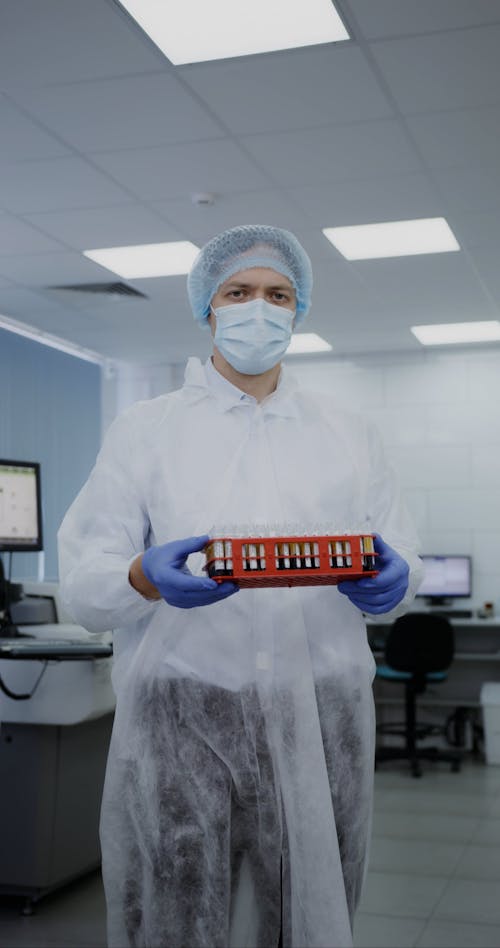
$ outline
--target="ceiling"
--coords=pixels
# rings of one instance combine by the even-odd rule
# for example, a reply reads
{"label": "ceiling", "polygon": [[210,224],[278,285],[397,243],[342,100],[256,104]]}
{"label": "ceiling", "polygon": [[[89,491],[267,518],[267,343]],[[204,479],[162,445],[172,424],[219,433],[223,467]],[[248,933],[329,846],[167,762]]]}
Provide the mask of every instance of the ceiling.
{"label": "ceiling", "polygon": [[[190,354],[203,354],[209,340],[195,325],[186,302],[185,276],[126,281],[149,298],[115,302],[76,294],[66,303],[45,288],[55,285],[107,282],[120,279],[82,255],[83,249],[187,239],[199,245],[222,229],[241,223],[270,223],[293,230],[312,257],[315,279],[312,314],[304,329],[320,333],[341,354],[421,348],[408,329],[412,324],[498,319],[500,310],[500,0],[339,0],[335,3],[353,39],[348,42],[174,68],[113,0],[2,0],[0,11],[0,313],[117,359],[146,364],[183,361]],[[444,215],[461,245],[461,252],[347,263],[321,234],[322,227]],[[195,206],[190,196],[198,191],[214,194],[213,206]]]}

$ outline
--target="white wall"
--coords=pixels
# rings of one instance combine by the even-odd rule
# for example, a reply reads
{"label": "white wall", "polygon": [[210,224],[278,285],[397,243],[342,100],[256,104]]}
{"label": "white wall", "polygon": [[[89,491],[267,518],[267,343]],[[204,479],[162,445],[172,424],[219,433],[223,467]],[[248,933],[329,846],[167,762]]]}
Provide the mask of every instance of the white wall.
{"label": "white wall", "polygon": [[493,599],[500,614],[500,348],[492,345],[490,349],[430,350],[414,353],[362,356],[351,359],[287,360],[288,367],[303,384],[336,395],[339,405],[367,413],[381,431],[388,456],[399,475],[407,503],[413,514],[422,543],[420,552],[472,554],[473,558],[473,605]]}
{"label": "white wall", "polygon": [[116,361],[103,370],[101,389],[101,426],[103,435],[113,419],[132,404],[137,401],[153,398],[182,386],[184,374],[184,367],[177,364],[161,364],[150,366],[145,366]]}

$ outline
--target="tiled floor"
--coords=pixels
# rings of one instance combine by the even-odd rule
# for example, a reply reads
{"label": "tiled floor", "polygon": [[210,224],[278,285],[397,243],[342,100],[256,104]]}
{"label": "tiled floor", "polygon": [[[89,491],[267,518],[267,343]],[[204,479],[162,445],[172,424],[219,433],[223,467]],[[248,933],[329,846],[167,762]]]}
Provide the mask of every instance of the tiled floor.
{"label": "tiled floor", "polygon": [[355,948],[410,948],[487,948],[500,946],[500,768],[467,763],[459,774],[452,773],[443,765],[426,765],[422,779],[413,779],[403,765],[383,764],[376,774],[375,810],[370,865],[360,909],[355,924]]}
{"label": "tiled floor", "polygon": [[[422,779],[414,780],[402,764],[383,764],[376,776],[375,809],[371,861],[361,905],[355,925],[355,944],[356,948],[492,948],[500,947],[500,768],[467,763],[460,774],[449,773],[445,765],[426,765]],[[24,918],[19,915],[19,901],[3,899],[0,903],[0,948],[102,948],[105,944],[105,906],[99,874],[94,874],[41,901],[34,916]]]}

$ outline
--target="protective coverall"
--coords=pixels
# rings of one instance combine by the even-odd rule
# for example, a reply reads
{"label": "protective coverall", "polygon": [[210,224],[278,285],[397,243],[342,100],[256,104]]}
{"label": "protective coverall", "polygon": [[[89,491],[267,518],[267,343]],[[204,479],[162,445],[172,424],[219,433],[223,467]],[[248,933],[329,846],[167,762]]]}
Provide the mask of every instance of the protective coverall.
{"label": "protective coverall", "polygon": [[[410,586],[398,613],[410,602],[420,579],[415,536],[376,432],[362,417],[337,411],[333,400],[300,390],[283,369],[276,391],[259,403],[222,378],[211,364],[189,359],[183,389],[131,407],[111,425],[91,476],[68,512],[60,531],[60,571],[64,605],[90,631],[115,630],[113,682],[118,700],[102,805],[101,832],[110,946],[277,947],[281,924],[284,945],[341,948],[352,944],[352,922],[365,871],[370,830],[374,748],[373,661],[362,613],[334,587],[273,588],[241,591],[216,605],[185,610],[143,599],[128,583],[129,564],[149,545],[213,531],[222,524],[240,525],[302,523],[305,531],[326,523],[340,532],[376,531],[410,563]],[[188,560],[192,572],[201,573],[203,555]]]}

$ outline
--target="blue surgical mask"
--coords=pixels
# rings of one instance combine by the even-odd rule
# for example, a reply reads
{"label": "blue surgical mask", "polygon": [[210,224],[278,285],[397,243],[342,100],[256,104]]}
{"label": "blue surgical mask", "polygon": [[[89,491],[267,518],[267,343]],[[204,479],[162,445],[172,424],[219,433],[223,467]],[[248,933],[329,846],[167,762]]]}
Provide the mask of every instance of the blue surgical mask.
{"label": "blue surgical mask", "polygon": [[245,303],[238,303],[211,309],[216,317],[216,328],[214,341],[219,351],[230,365],[242,374],[254,375],[261,374],[279,363],[290,343],[295,312],[258,298]]}

